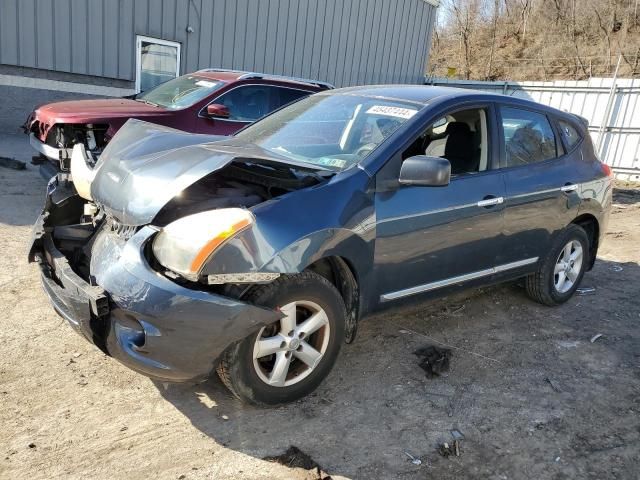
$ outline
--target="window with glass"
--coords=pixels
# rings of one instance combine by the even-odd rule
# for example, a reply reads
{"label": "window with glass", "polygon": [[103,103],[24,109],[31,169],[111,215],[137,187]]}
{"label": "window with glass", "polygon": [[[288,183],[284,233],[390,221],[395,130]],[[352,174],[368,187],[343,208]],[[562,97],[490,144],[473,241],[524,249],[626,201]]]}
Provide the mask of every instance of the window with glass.
{"label": "window with glass", "polygon": [[180,56],[180,43],[143,36],[137,36],[136,47],[136,90],[139,92],[144,92],[160,84],[179,76]]}
{"label": "window with glass", "polygon": [[569,123],[565,121],[560,120],[558,122],[560,134],[563,138],[566,145],[568,149],[572,148],[581,140],[581,136],[575,128]]}
{"label": "window with glass", "polygon": [[288,88],[274,87],[275,102],[275,108],[279,108],[294,102],[313,93],[313,92],[306,91]]}
{"label": "window with glass", "polygon": [[140,94],[136,95],[135,100],[175,110],[189,107],[202,100],[223,86],[223,82],[221,82],[194,75],[185,75],[180,77],[170,80]]}
{"label": "window with glass", "polygon": [[423,106],[408,102],[396,101],[356,95],[321,95],[307,97],[292,104],[241,131],[237,136],[248,143],[252,143],[293,161],[316,165],[335,170],[342,170],[360,162],[369,155],[402,125],[413,117]]}
{"label": "window with glass", "polygon": [[229,110],[229,120],[252,122],[262,118],[275,108],[271,108],[271,93],[272,87],[265,85],[247,85],[234,88],[216,99],[213,103],[224,105]]}
{"label": "window with glass", "polygon": [[550,123],[546,115],[528,110],[510,107],[500,107],[506,156],[506,166],[511,167],[540,162],[557,157],[558,151],[556,140]]}
{"label": "window with glass", "polygon": [[425,130],[403,153],[403,159],[416,155],[424,155],[445,158],[450,162],[452,175],[458,175],[483,171],[488,168],[488,141],[487,114],[485,110],[480,108],[475,108],[453,112],[438,119]]}

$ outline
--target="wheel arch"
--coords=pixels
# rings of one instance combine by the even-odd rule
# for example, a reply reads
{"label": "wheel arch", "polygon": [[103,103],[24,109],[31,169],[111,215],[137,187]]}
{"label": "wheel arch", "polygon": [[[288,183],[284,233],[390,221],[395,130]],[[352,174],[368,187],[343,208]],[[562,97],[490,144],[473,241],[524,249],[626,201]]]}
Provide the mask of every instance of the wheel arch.
{"label": "wheel arch", "polygon": [[308,265],[305,269],[321,275],[334,285],[342,297],[344,301],[347,313],[345,333],[345,339],[347,343],[351,343],[355,338],[359,318],[362,311],[361,305],[360,284],[358,280],[358,273],[353,264],[347,259],[338,255],[333,255],[320,258]]}
{"label": "wheel arch", "polygon": [[584,229],[589,239],[589,254],[590,256],[587,270],[591,270],[595,262],[599,245],[600,231],[600,226],[596,217],[588,212],[575,218],[571,223],[579,226]]}

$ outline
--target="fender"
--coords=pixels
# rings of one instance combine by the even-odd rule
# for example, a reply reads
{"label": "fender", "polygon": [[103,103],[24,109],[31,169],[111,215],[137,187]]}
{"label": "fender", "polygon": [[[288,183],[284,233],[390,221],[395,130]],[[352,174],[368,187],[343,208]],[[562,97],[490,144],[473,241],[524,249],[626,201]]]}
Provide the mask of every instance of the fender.
{"label": "fender", "polygon": [[[365,309],[371,292],[373,256],[375,233],[375,216],[371,178],[362,170],[355,169],[347,175],[338,175],[325,184],[293,192],[270,202],[265,202],[252,209],[256,219],[254,224],[225,243],[209,260],[202,270],[202,275],[260,272],[291,274],[300,273],[319,259],[334,256],[342,257],[352,269],[358,283]],[[297,218],[298,222],[283,222],[284,218]],[[344,190],[350,191],[349,195],[344,195]],[[300,200],[300,195],[304,195],[304,201]]]}

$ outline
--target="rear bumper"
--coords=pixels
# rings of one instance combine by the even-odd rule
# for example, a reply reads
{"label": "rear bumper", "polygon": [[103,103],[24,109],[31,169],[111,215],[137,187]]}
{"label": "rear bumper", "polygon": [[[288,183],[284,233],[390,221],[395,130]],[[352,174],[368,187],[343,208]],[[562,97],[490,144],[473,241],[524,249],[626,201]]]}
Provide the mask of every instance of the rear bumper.
{"label": "rear bumper", "polygon": [[147,264],[143,252],[145,245],[156,231],[146,226],[126,242],[119,241],[112,232],[97,232],[92,248],[91,273],[92,285],[75,273],[68,259],[57,249],[54,241],[55,229],[47,225],[48,213],[44,212],[34,226],[30,259],[39,263],[43,287],[55,310],[66,319],[74,330],[109,355],[136,371],[158,380],[175,382],[194,381],[207,377],[216,366],[218,357],[231,344],[257,331],[263,326],[277,320],[281,315],[277,312],[252,305],[227,297],[182,287],[156,272]]}

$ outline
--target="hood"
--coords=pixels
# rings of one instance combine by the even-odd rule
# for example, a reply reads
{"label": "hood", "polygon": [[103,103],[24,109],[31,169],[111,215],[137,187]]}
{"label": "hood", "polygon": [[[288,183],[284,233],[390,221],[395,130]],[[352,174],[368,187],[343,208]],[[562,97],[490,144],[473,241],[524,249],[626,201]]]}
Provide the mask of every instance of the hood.
{"label": "hood", "polygon": [[90,123],[96,119],[118,118],[129,117],[136,115],[156,115],[169,112],[166,109],[129,99],[114,98],[112,99],[88,100],[67,101],[48,104],[38,108],[35,112],[34,118],[42,122],[47,124],[64,123]]}
{"label": "hood", "polygon": [[[208,175],[224,167],[236,159],[248,159],[283,164],[283,159],[252,145],[248,145],[229,137],[193,134],[131,118],[113,138],[100,157],[94,169],[95,176],[91,184],[91,198],[109,214],[125,225],[138,226],[150,223],[165,205],[189,186]],[[320,168],[311,168],[307,165],[296,167],[309,171],[323,170]],[[295,165],[287,161],[288,166]]]}

